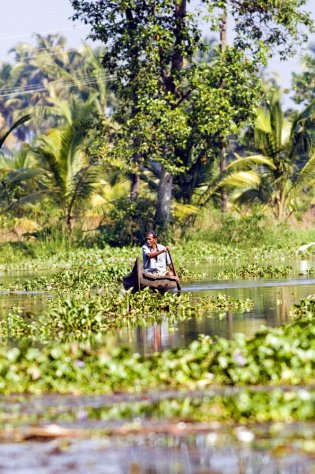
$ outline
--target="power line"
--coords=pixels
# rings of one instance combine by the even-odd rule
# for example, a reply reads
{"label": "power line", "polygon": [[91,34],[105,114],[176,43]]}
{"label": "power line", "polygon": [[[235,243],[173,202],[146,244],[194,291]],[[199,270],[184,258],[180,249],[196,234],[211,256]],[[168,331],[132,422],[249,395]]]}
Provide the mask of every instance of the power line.
{"label": "power line", "polygon": [[[11,92],[0,93],[0,97],[7,97],[5,98],[12,97],[18,95],[29,94],[29,93],[46,91],[50,90],[46,87],[40,84],[36,86],[27,88],[22,88],[10,91]],[[78,81],[74,81],[62,82],[57,85],[60,87],[68,87],[81,85],[85,84],[86,85],[96,83],[98,82],[98,79],[94,77],[95,78],[91,77],[91,78],[83,80]],[[104,82],[108,82],[111,80],[109,79],[105,79]]]}
{"label": "power line", "polygon": [[[93,74],[77,76],[73,78],[69,79],[63,78],[59,78],[49,82],[49,84],[66,85],[69,83],[78,82],[92,78],[100,78],[105,77],[107,73],[105,71],[97,74]],[[26,91],[30,89],[34,89],[38,87],[42,87],[44,85],[41,83],[34,83],[36,84],[31,84],[23,86],[20,86],[9,88],[0,89],[0,93],[8,93],[13,92]]]}
{"label": "power line", "polygon": [[[110,77],[104,77],[106,76],[101,74],[97,76],[87,76],[83,79],[66,81],[59,82],[55,81],[51,81],[48,85],[57,85],[60,87],[68,87],[82,85],[87,85],[97,83],[99,78],[103,78],[104,82],[108,82],[113,79]],[[24,88],[13,88],[6,91],[0,91],[0,97],[6,98],[13,97],[17,95],[29,94],[35,92],[40,92],[49,91],[48,87],[49,86],[45,87],[41,84],[31,86],[27,86]]]}
{"label": "power line", "polygon": [[[24,43],[23,45],[30,46],[31,48],[30,50],[24,49],[26,50],[21,52],[26,53],[30,53],[43,52],[47,51],[48,52],[54,49],[59,47],[62,48],[62,52],[67,53],[71,51],[79,51],[80,49],[80,47],[64,49],[64,46],[58,44],[48,47],[33,48],[32,45]],[[18,50],[12,49],[11,48],[11,52],[16,52],[17,54],[21,54]],[[27,59],[29,59],[37,56],[27,56]]]}
{"label": "power line", "polygon": [[[71,48],[65,49],[63,45],[59,44],[54,45],[47,47],[45,47],[33,48],[32,45],[28,44],[26,45],[31,47],[32,49],[28,52],[32,53],[39,52],[50,51],[57,48],[62,48],[62,52],[67,53],[71,51],[80,51],[81,48],[82,50],[82,47]],[[86,46],[90,47],[91,46],[86,43],[83,43],[83,48],[85,44]],[[25,52],[27,53],[28,51],[26,50]],[[19,51],[16,52],[19,53]]]}
{"label": "power line", "polygon": [[[58,51],[54,51],[52,50],[59,47],[57,46],[63,47],[60,45],[50,46],[52,47],[42,48],[35,48],[29,51],[23,51],[21,54],[19,51],[11,50],[11,52],[15,52],[18,56],[22,56],[19,60],[20,61],[28,60],[36,58],[40,56],[40,54],[46,54],[51,56],[52,58],[54,55],[54,53],[58,53]],[[67,54],[71,52],[77,52],[77,53],[82,55],[83,51],[83,47],[78,47],[74,48],[62,49],[62,53],[66,53]],[[84,44],[89,47],[91,46],[86,43]],[[98,57],[96,54],[95,58],[97,59]],[[25,56],[22,55],[25,53]],[[38,53],[38,56],[35,54]]]}
{"label": "power line", "polygon": [[61,28],[53,30],[48,30],[40,32],[35,32],[27,34],[21,35],[17,35],[2,37],[0,37],[0,41],[10,39],[15,39],[28,37],[27,38],[37,35],[40,35],[58,33],[61,31],[67,31],[71,30],[80,29],[86,28],[86,25],[80,25],[82,26],[69,27],[65,28]]}

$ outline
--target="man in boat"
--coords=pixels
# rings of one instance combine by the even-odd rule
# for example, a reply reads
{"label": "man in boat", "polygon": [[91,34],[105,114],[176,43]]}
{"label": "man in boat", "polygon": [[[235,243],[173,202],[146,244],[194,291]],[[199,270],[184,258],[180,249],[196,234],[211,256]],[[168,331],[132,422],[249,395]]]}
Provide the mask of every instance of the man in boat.
{"label": "man in boat", "polygon": [[[169,247],[159,244],[157,235],[152,231],[151,231],[146,234],[146,243],[142,246],[143,262],[143,267],[146,272],[148,272],[163,276],[173,276],[174,274],[169,254]],[[169,266],[172,271],[167,271],[167,266]]]}

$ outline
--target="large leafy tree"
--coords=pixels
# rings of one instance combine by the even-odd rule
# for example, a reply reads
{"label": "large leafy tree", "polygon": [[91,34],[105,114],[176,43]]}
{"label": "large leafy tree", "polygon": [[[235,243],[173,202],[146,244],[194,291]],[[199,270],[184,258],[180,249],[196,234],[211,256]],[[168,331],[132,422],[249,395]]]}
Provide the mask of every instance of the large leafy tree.
{"label": "large leafy tree", "polygon": [[209,190],[210,194],[223,186],[240,190],[236,195],[235,202],[241,205],[248,205],[258,204],[271,210],[275,218],[281,221],[287,219],[296,208],[297,201],[315,185],[315,156],[314,145],[310,139],[308,130],[309,118],[315,111],[315,102],[312,103],[292,120],[285,118],[278,93],[273,92],[263,107],[258,108],[253,133],[253,143],[258,154],[242,157],[238,156],[236,161],[231,162],[222,174],[217,184]]}
{"label": "large leafy tree", "polygon": [[188,20],[185,2],[176,4],[172,1],[161,3],[150,2],[118,2],[114,5],[110,2],[72,2],[76,12],[76,17],[82,17],[92,24],[93,37],[102,40],[106,46],[106,53],[104,57],[104,66],[115,75],[115,90],[121,100],[116,118],[121,123],[121,149],[125,149],[130,166],[132,183],[131,196],[136,197],[138,193],[140,168],[150,161],[150,167],[159,179],[156,218],[161,224],[168,223],[173,175],[180,165],[179,147],[186,143],[190,130],[186,115],[181,106],[189,92],[182,82],[189,72],[184,65],[192,55],[199,39],[199,33],[194,20]]}
{"label": "large leafy tree", "polygon": [[[70,0],[75,12],[73,17],[91,25],[91,38],[102,41],[106,50],[103,62],[108,71],[115,75],[115,90],[121,100],[120,107],[122,146],[127,151],[131,166],[133,188],[130,193],[137,196],[139,169],[149,163],[159,177],[156,218],[162,226],[168,223],[174,175],[187,166],[187,152],[192,157],[190,142],[196,140],[195,125],[190,119],[194,104],[192,100],[194,89],[199,87],[194,81],[197,76],[200,80],[199,90],[206,76],[199,73],[199,64],[193,61],[199,47],[203,47],[201,30],[198,25],[200,10],[189,11],[189,3],[185,0],[150,0],[146,1],[132,0],[112,2],[108,0]],[[274,47],[278,47],[285,57],[304,37],[300,26],[310,26],[310,16],[301,10],[305,0],[285,0],[279,3],[272,0],[254,2],[246,0],[206,0],[199,3],[207,13],[209,30],[217,29],[229,10],[235,21],[235,47],[243,51],[248,50],[255,60],[264,61]],[[223,121],[229,124],[229,129],[235,125],[240,94],[247,95],[248,83],[241,92],[239,88],[235,91],[236,100],[234,106],[229,106]],[[229,64],[222,58],[222,70],[220,88],[228,89]],[[207,137],[208,147],[211,140],[211,130],[213,119],[213,110],[210,106],[207,123],[208,131]],[[203,153],[194,153],[195,159],[203,159]],[[224,130],[221,139],[228,134],[228,130]],[[242,121],[249,116],[245,112]],[[223,102],[227,99],[222,92]]]}

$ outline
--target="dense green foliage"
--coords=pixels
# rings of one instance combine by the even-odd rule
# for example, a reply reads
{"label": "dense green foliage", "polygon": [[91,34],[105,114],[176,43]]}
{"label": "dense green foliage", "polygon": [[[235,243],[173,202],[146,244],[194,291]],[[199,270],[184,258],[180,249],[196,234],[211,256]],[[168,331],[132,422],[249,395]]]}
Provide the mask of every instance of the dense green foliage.
{"label": "dense green foliage", "polygon": [[221,175],[217,184],[210,190],[210,194],[222,186],[227,186],[236,189],[233,200],[237,205],[250,207],[255,205],[270,209],[277,220],[286,220],[299,206],[301,191],[311,193],[314,181],[315,163],[312,140],[312,120],[315,105],[313,101],[292,120],[287,120],[284,115],[278,93],[273,91],[271,95],[265,100],[265,104],[257,109],[251,147],[260,154],[243,157],[236,155],[237,159],[229,164]]}
{"label": "dense green foliage", "polygon": [[[213,157],[221,153],[226,144],[228,136],[253,118],[254,109],[262,92],[257,76],[259,63],[264,62],[274,48],[279,47],[284,57],[301,41],[307,40],[302,28],[311,26],[310,15],[300,9],[305,2],[287,1],[281,3],[269,2],[261,3],[204,1],[190,12],[185,1],[164,0],[159,2],[128,1],[116,4],[106,0],[99,1],[71,0],[74,11],[73,19],[82,21],[90,26],[92,39],[101,41],[107,47],[102,64],[116,76],[115,89],[118,100],[116,119],[121,125],[113,153],[124,151],[133,176],[131,194],[133,200],[139,193],[139,174],[143,167],[151,171],[158,178],[155,223],[165,229],[170,219],[170,205],[173,189],[173,180],[176,185],[177,200],[191,204],[194,190],[200,188],[209,178],[209,169],[213,171]],[[221,28],[221,50],[207,56],[202,54],[207,46],[201,35],[199,17],[206,21],[210,32]],[[232,47],[227,48],[223,40],[225,19],[228,8],[234,19],[235,39]],[[222,157],[220,167],[224,168],[225,157]]]}
{"label": "dense green foliage", "polygon": [[[218,177],[218,158],[229,140],[230,145],[223,158],[227,163],[240,145],[240,134],[256,121],[256,128],[265,133],[265,140],[256,140],[255,144],[265,156],[264,163],[251,159],[251,165],[259,168],[245,171],[252,181],[246,183],[244,171],[238,169],[238,194],[230,197],[238,207],[247,195],[245,212],[256,210],[255,202],[263,202],[265,214],[272,210],[275,216],[303,213],[311,203],[312,145],[308,150],[300,148],[291,153],[292,141],[280,136],[277,131],[286,129],[283,113],[278,114],[278,125],[274,117],[277,107],[271,107],[269,126],[261,117],[268,104],[262,94],[262,84],[258,78],[258,66],[274,47],[283,47],[286,52],[301,39],[300,26],[309,23],[308,16],[302,12],[302,3],[286,1],[279,11],[277,4],[269,7],[230,4],[231,12],[235,19],[235,45],[219,49],[216,44],[201,37],[198,11],[190,12],[183,3],[161,2],[158,9],[149,3],[141,5],[122,3],[115,12],[109,2],[101,2],[104,7],[101,13],[94,2],[77,2],[73,2],[75,19],[85,20],[91,25],[91,35],[107,45],[107,53],[84,46],[77,51],[68,50],[65,39],[57,35],[37,36],[38,45],[18,44],[15,49],[15,64],[3,64],[0,72],[1,114],[8,127],[0,132],[1,138],[6,138],[0,163],[0,221],[10,239],[29,233],[36,237],[42,233],[66,226],[69,231],[93,229],[100,225],[109,244],[132,244],[142,239],[146,228],[169,222],[171,211],[181,226],[189,217],[194,219],[210,198],[217,206],[218,181],[228,186],[226,173]],[[217,30],[226,6],[225,2],[210,2],[207,19],[210,29]],[[292,122],[301,137],[311,138],[312,107]],[[253,49],[250,57],[244,34],[251,35]],[[270,21],[274,24],[263,44],[264,28]],[[301,197],[300,189],[308,190],[308,195]],[[287,166],[289,154],[295,166]],[[259,98],[264,101],[264,109],[259,108]],[[251,29],[259,17],[261,24]],[[245,189],[249,184],[254,185],[254,190]],[[283,15],[283,10],[290,12],[290,17]],[[272,142],[273,148],[262,146]],[[233,170],[241,165],[238,160]],[[44,199],[44,207],[38,202]]]}

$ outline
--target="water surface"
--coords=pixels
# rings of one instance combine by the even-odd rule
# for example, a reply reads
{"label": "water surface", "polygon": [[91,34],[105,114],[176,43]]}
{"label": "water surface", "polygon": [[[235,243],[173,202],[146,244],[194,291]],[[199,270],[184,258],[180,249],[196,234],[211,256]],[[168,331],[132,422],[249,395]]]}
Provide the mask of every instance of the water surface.
{"label": "water surface", "polygon": [[[310,295],[315,293],[315,277],[307,276],[306,271],[315,267],[314,258],[309,260],[292,259],[285,262],[280,262],[280,265],[290,265],[293,269],[293,277],[286,279],[254,279],[226,281],[213,280],[213,276],[227,268],[228,265],[199,264],[190,269],[202,273],[206,276],[200,281],[182,283],[182,292],[189,292],[194,296],[213,298],[221,294],[242,300],[249,299],[255,303],[251,310],[244,313],[236,311],[220,312],[205,311],[201,317],[169,324],[166,314],[161,324],[157,323],[143,327],[131,327],[114,330],[107,336],[111,344],[118,345],[128,345],[132,350],[146,354],[174,347],[184,347],[197,338],[201,334],[217,337],[232,338],[236,333],[240,333],[251,336],[264,325],[271,326],[277,326],[287,323],[290,318],[290,310],[293,304]],[[37,292],[29,293],[21,292],[0,295],[0,315],[3,317],[16,308],[21,307],[28,317],[36,318],[39,313],[45,311],[49,300],[54,296],[47,293]],[[38,275],[38,271],[32,274],[28,272],[11,275],[1,275],[0,280],[4,282],[27,279]]]}
{"label": "water surface", "polygon": [[[114,420],[89,419],[86,414],[89,407],[100,409],[114,403],[111,398],[69,395],[65,396],[44,395],[37,397],[0,397],[0,409],[5,421],[0,429],[0,472],[6,474],[46,474],[59,473],[156,474],[314,474],[315,432],[315,423],[298,423],[269,425],[233,425],[229,423],[188,424],[169,420],[135,419],[126,422]],[[194,296],[204,296],[212,298],[221,293],[239,299],[249,298],[254,301],[254,307],[246,313],[234,312],[205,312],[201,318],[170,324],[165,316],[163,322],[145,327],[125,328],[114,331],[106,337],[115,345],[128,345],[133,349],[146,354],[178,346],[185,346],[201,334],[231,338],[237,332],[251,336],[263,325],[276,326],[289,322],[291,305],[315,292],[315,278],[305,276],[305,271],[314,265],[314,261],[294,261],[295,277],[287,279],[216,281],[212,278],[224,266],[198,266],[195,271],[205,271],[206,275],[203,280],[181,284],[184,292],[190,291]],[[21,307],[28,317],[35,318],[46,308],[51,294],[28,294],[21,292],[0,296],[2,317],[15,307]],[[42,442],[36,440],[19,443],[16,440],[31,439],[29,435],[36,426],[44,427],[53,422],[69,432],[68,437]],[[31,278],[34,274],[10,275],[11,282],[21,278]]]}

